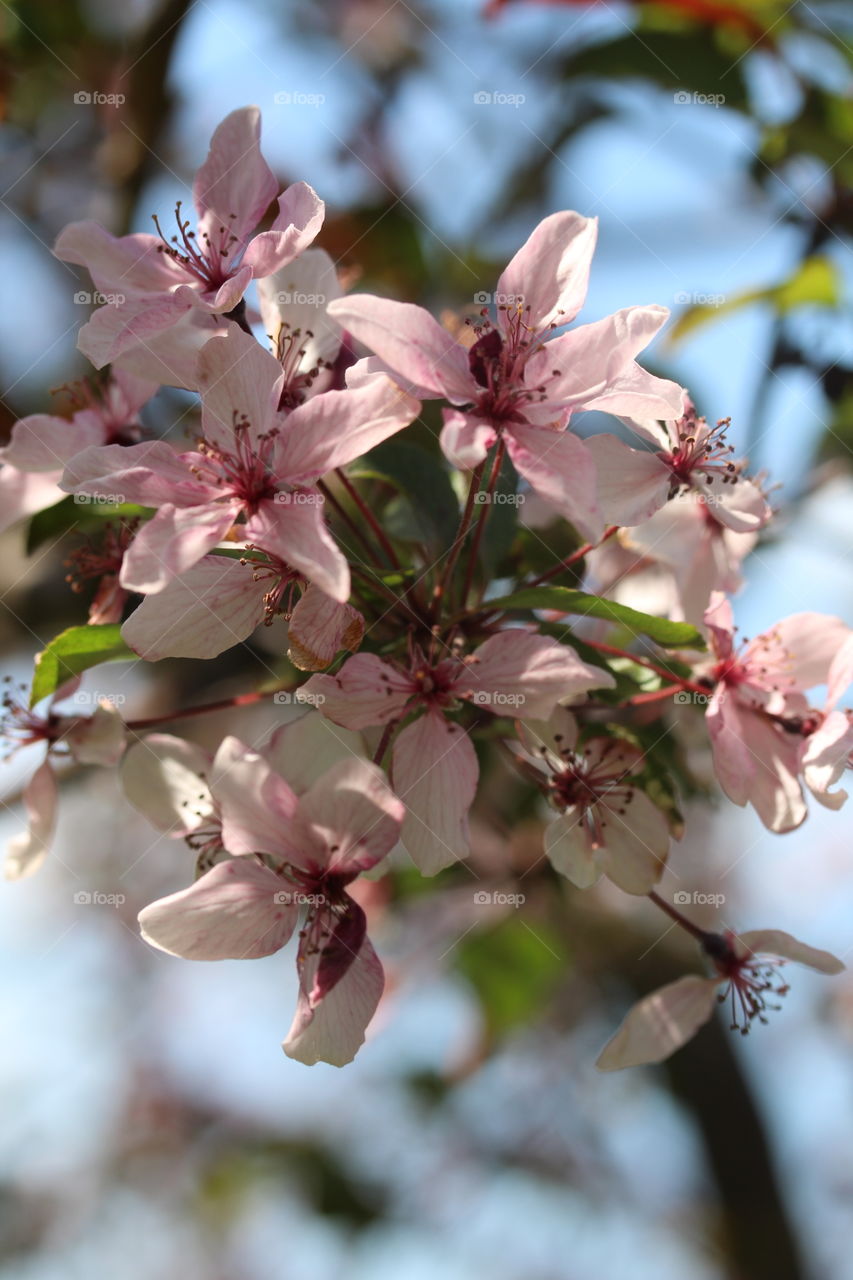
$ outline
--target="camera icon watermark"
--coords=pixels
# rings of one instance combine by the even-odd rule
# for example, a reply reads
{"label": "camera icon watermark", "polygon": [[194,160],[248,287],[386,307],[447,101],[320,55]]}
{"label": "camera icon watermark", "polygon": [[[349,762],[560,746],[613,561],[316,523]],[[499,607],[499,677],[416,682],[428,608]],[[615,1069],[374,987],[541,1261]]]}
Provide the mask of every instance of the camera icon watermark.
{"label": "camera icon watermark", "polygon": [[74,493],[73,498],[74,504],[81,505],[106,506],[115,506],[124,504],[127,501],[125,495],[117,493],[111,494],[96,494]]}
{"label": "camera icon watermark", "polygon": [[126,295],[119,293],[106,293],[96,290],[92,292],[82,290],[76,292],[73,296],[73,301],[75,305],[114,306],[122,306],[126,300]]}
{"label": "camera icon watermark", "polygon": [[717,308],[723,306],[727,299],[726,295],[721,293],[704,293],[680,291],[674,295],[674,304],[679,305],[687,305]]}
{"label": "camera icon watermark", "polygon": [[673,700],[676,704],[683,705],[706,705],[711,702],[713,695],[711,691],[704,693],[688,690],[680,690],[674,696]]}
{"label": "camera icon watermark", "polygon": [[302,689],[298,689],[291,691],[284,690],[276,692],[273,696],[273,703],[281,705],[297,705],[318,707],[325,703],[327,697],[323,694]]}
{"label": "camera icon watermark", "polygon": [[487,706],[491,708],[516,707],[523,705],[526,701],[526,694],[497,691],[474,690],[468,696],[469,700],[473,705]]}
{"label": "camera icon watermark", "polygon": [[323,905],[326,901],[325,895],[318,893],[304,893],[300,891],[279,891],[273,895],[273,902],[278,905],[305,907],[315,907]]}
{"label": "camera icon watermark", "polygon": [[311,293],[283,291],[274,295],[277,304],[287,306],[292,305],[301,306],[324,307],[327,301],[326,295],[316,293]]}
{"label": "camera icon watermark", "polygon": [[524,305],[526,295],[520,294],[506,293],[498,291],[493,293],[483,290],[479,290],[472,295],[474,304],[480,306],[487,306],[493,303],[499,307],[519,307]]}
{"label": "camera icon watermark", "polygon": [[273,100],[276,105],[285,105],[319,107],[326,103],[326,95],[319,93],[308,93],[297,90],[275,92]]}
{"label": "camera icon watermark", "polygon": [[508,93],[500,91],[479,91],[474,93],[473,98],[474,105],[491,105],[520,107],[526,100],[526,95],[519,93]]}
{"label": "camera icon watermark", "polygon": [[726,99],[724,94],[707,94],[696,91],[677,90],[673,96],[674,105],[705,105],[717,108],[725,104]]}
{"label": "camera icon watermark", "polygon": [[101,906],[122,907],[126,902],[126,895],[119,893],[106,893],[101,891],[79,890],[74,893],[73,898],[74,905],[83,906],[94,905]]}
{"label": "camera icon watermark", "polygon": [[526,895],[519,893],[508,893],[501,891],[493,891],[479,890],[474,892],[473,898],[475,905],[490,905],[511,906],[517,909],[525,903]]}
{"label": "camera icon watermark", "polygon": [[523,505],[526,499],[525,494],[495,492],[491,493],[482,490],[475,495],[474,502],[477,505],[496,505],[519,506]]}
{"label": "camera icon watermark", "polygon": [[274,497],[274,502],[279,505],[308,506],[322,506],[325,501],[324,496],[320,493],[315,491],[295,490],[288,491],[277,491]]}
{"label": "camera icon watermark", "polygon": [[97,706],[106,703],[116,707],[123,706],[127,700],[124,694],[108,693],[102,693],[98,691],[89,691],[78,689],[72,696],[72,702],[80,706]]}
{"label": "camera icon watermark", "polygon": [[726,898],[724,894],[718,893],[707,893],[700,891],[689,891],[682,890],[673,892],[673,902],[675,906],[709,906],[720,908],[725,904]]}
{"label": "camera icon watermark", "polygon": [[126,101],[126,95],[112,93],[108,94],[96,91],[88,91],[82,90],[74,93],[73,98],[74,105],[103,105],[117,107],[123,105]]}

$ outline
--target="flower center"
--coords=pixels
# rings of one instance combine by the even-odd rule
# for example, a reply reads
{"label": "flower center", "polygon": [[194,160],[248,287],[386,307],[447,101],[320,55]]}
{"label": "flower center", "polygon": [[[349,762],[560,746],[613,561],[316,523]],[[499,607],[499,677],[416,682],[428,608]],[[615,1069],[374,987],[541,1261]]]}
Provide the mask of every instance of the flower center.
{"label": "flower center", "polygon": [[[200,245],[195,231],[190,230],[190,221],[183,219],[181,214],[182,202],[178,200],[175,211],[178,233],[169,240],[162,231],[157,215],[152,215],[161,243],[157,251],[166,254],[205,289],[217,290],[229,277],[229,264],[236,251],[238,238],[227,226],[221,226],[212,235],[207,232],[202,234]],[[230,214],[231,219],[237,214]]]}
{"label": "flower center", "polygon": [[60,717],[52,714],[45,716],[31,711],[25,703],[26,685],[14,687],[11,676],[4,676],[3,681],[4,689],[0,703],[3,713],[0,717],[0,737],[7,745],[7,750],[2,760],[9,760],[23,747],[42,742],[53,743],[61,736]]}
{"label": "flower center", "polygon": [[[554,321],[544,331],[538,332],[530,327],[527,318],[530,308],[517,304],[498,306],[503,319],[502,329],[493,326],[485,308],[475,330],[478,336],[468,352],[469,368],[476,383],[483,388],[474,403],[478,414],[498,425],[504,422],[525,422],[525,408],[532,403],[539,403],[547,399],[547,380],[535,387],[525,385],[525,371],[528,360],[544,349],[544,340],[548,332],[560,326]],[[554,370],[550,376],[559,376],[559,370]]]}
{"label": "flower center", "polygon": [[790,986],[782,980],[779,970],[786,963],[780,958],[758,958],[749,953],[744,956],[737,954],[735,936],[729,932],[725,934],[709,934],[703,945],[725,987],[717,995],[718,1003],[729,1002],[731,1014],[730,1028],[747,1035],[753,1020],[767,1025],[767,1013],[780,1010],[781,1005],[772,1001],[787,994]]}
{"label": "flower center", "polygon": [[675,491],[684,486],[690,486],[703,476],[706,484],[711,484],[716,476],[725,484],[736,484],[739,474],[738,465],[732,461],[730,456],[734,451],[734,446],[726,444],[726,431],[731,422],[730,418],[719,420],[714,428],[708,429],[706,419],[696,417],[695,410],[689,410],[676,424],[678,444],[670,453],[661,455],[672,471]]}
{"label": "flower center", "polygon": [[206,482],[218,485],[228,494],[239,499],[248,515],[254,514],[263,500],[272,498],[287,487],[275,480],[272,466],[274,449],[277,432],[276,428],[251,438],[250,423],[246,416],[235,409],[232,416],[233,448],[229,450],[202,437],[197,441],[197,450],[208,460],[209,466],[203,470],[196,466],[193,472]]}
{"label": "flower center", "polygon": [[[290,325],[283,321],[275,342],[276,350],[275,354],[282,366],[285,376],[282,392],[278,406],[280,410],[289,410],[301,404],[310,396],[313,383],[322,372],[331,370],[333,366],[328,362],[319,360],[313,366],[303,367],[306,351],[301,328],[291,329]],[[311,330],[305,330],[304,340],[310,341],[315,336]]]}

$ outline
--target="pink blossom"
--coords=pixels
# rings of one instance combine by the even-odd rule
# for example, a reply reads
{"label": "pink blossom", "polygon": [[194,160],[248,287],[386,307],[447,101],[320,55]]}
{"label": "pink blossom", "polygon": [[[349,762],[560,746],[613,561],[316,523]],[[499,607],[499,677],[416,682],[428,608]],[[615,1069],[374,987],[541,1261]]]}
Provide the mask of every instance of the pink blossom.
{"label": "pink blossom", "polygon": [[800,779],[800,741],[804,721],[812,715],[803,691],[826,682],[833,660],[851,635],[851,629],[836,617],[811,613],[793,614],[736,651],[731,607],[723,596],[714,596],[706,616],[715,658],[700,669],[715,685],[706,716],[713,752],[715,772],[725,793],[736,805],[752,804],[767,828],[781,833],[801,825],[807,812]]}
{"label": "pink blossom", "polygon": [[343,335],[339,326],[326,312],[327,305],[342,295],[334,262],[324,250],[309,249],[293,262],[257,283],[262,324],[285,374],[281,398],[282,406],[294,407],[312,395],[331,388],[334,369],[341,348]]}
{"label": "pink blossom", "polygon": [[610,672],[584,664],[569,646],[520,630],[507,630],[491,637],[465,659],[452,655],[430,662],[419,650],[412,653],[408,670],[371,654],[360,654],[346,661],[336,676],[315,675],[303,687],[304,695],[316,698],[318,709],[336,723],[352,730],[396,723],[413,712],[422,712],[394,740],[391,775],[396,791],[407,806],[401,840],[423,874],[431,875],[468,853],[468,813],[475,794],[479,771],[473,746],[465,729],[445,717],[465,701],[492,714],[541,720],[550,713],[558,699],[614,683]]}
{"label": "pink blossom", "polygon": [[116,765],[125,747],[124,725],[114,705],[105,699],[99,699],[91,717],[64,713],[55,709],[76,695],[80,682],[79,677],[62,686],[41,708],[28,708],[7,679],[2,701],[3,716],[0,720],[0,736],[8,745],[7,758],[23,747],[44,744],[44,759],[24,788],[23,799],[27,815],[27,830],[9,840],[4,870],[7,879],[16,880],[33,874],[39,869],[48,853],[54,832],[58,802],[58,783],[53,767],[53,758],[69,756],[81,764]]}
{"label": "pink blossom", "polygon": [[497,283],[495,322],[484,311],[474,344],[467,349],[420,307],[366,295],[353,295],[329,304],[329,313],[371,349],[422,398],[445,397],[457,408],[445,410],[441,444],[447,458],[465,470],[480,464],[498,437],[503,438],[516,468],[535,491],[593,541],[603,533],[604,521],[596,496],[596,469],[586,445],[564,428],[573,411],[595,409],[630,416],[669,416],[680,413],[684,394],[678,385],[647,373],[634,361],[667,319],[667,309],[655,306],[627,308],[602,320],[553,337],[553,330],[573,322],[584,301],[598,223],[569,211],[546,216],[511,261]]}
{"label": "pink blossom", "polygon": [[779,971],[786,961],[793,961],[829,975],[841,973],[845,966],[833,954],[813,948],[780,930],[757,930],[738,935],[707,934],[703,944],[704,955],[715,971],[712,977],[686,976],[661,988],[635,1005],[616,1034],[606,1045],[597,1062],[598,1069],[608,1071],[662,1061],[686,1043],[710,1019],[717,1004],[729,1002],[733,1028],[745,1035],[754,1021],[765,1022],[767,1013],[780,1007],[772,1001],[787,994],[788,988]]}
{"label": "pink blossom", "polygon": [[745,462],[732,460],[733,447],[726,443],[727,420],[722,420],[711,428],[689,401],[682,417],[673,422],[626,421],[654,450],[637,451],[609,433],[596,436],[586,442],[596,462],[601,506],[607,523],[628,526],[643,524],[674,495],[692,491],[700,496],[711,518],[737,533],[754,533],[769,522],[772,512],[758,485],[744,476]]}
{"label": "pink blossom", "polygon": [[545,831],[545,850],[553,866],[581,889],[593,886],[603,873],[627,893],[647,894],[662,875],[669,847],[669,833],[664,816],[635,781],[645,762],[641,749],[621,738],[597,736],[579,742],[577,721],[567,709],[557,706],[547,723],[521,724],[520,734],[528,760],[543,773],[549,801],[558,813]]}
{"label": "pink blossom", "polygon": [[157,385],[122,371],[112,371],[106,381],[89,380],[63,389],[70,393],[73,412],[70,417],[36,413],[14,423],[8,446],[0,448],[0,491],[3,497],[0,531],[24,516],[30,515],[60,500],[63,495],[58,485],[65,465],[78,453],[91,446],[114,444],[121,446],[138,441],[143,433],[138,411],[157,391]]}
{"label": "pink blossom", "polygon": [[853,635],[850,635],[837,652],[830,665],[827,683],[827,698],[823,711],[812,716],[817,726],[803,740],[800,751],[800,765],[804,782],[815,798],[826,807],[838,810],[848,798],[844,789],[830,790],[842,775],[846,768],[853,767],[853,713],[838,708],[837,703],[853,681]]}
{"label": "pink blossom", "polygon": [[63,477],[63,487],[81,494],[121,494],[125,500],[159,508],[155,516],[141,529],[124,558],[121,585],[144,594],[158,592],[200,560],[240,520],[240,534],[315,583],[334,599],[345,603],[351,590],[348,564],[325,526],[322,497],[315,483],[324,473],[346,464],[408,424],[416,415],[420,405],[386,378],[378,377],[353,390],[324,392],[287,413],[279,407],[285,378],[281,365],[250,336],[234,328],[226,338],[206,345],[198,362],[202,396],[202,435],[196,451],[178,454],[163,440],[125,448],[89,448],[75,458]]}
{"label": "pink blossom", "polygon": [[270,275],[291,261],[313,241],[323,222],[324,206],[310,186],[297,182],[278,198],[278,213],[270,230],[253,235],[278,190],[277,180],[260,153],[260,112],[256,106],[233,111],[215,130],[206,160],[196,174],[192,193],[198,220],[195,232],[177,204],[175,233],[164,232],[155,218],[158,234],[138,233],[116,238],[92,221],[72,223],[60,234],[53,252],[62,260],[87,267],[97,290],[110,301],[99,307],[81,333],[80,346],[98,367],[148,342],[185,320],[192,310],[211,316],[228,315],[239,308],[250,280]]}
{"label": "pink blossom", "polygon": [[285,946],[304,911],[297,958],[300,992],[295,1018],[283,1046],[288,1055],[308,1064],[323,1060],[339,1066],[353,1060],[382,994],[384,979],[381,964],[367,937],[365,913],[347,890],[358,875],[379,863],[397,842],[404,811],[378,767],[360,759],[342,760],[299,794],[263,758],[232,737],[223,741],[212,767],[211,789],[221,814],[223,844],[234,857],[216,864],[189,888],[153,903],[139,914],[142,936],[159,949],[190,959],[252,958],[271,954]]}

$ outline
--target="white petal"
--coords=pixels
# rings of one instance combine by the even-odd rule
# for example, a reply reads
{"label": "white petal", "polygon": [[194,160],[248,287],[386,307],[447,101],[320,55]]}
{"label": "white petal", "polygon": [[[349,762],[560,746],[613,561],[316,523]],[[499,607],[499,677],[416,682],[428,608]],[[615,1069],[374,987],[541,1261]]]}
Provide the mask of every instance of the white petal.
{"label": "white petal", "polygon": [[664,1060],[690,1039],[711,1017],[716,999],[716,980],[688,975],[658,990],[634,1006],[617,1032],[605,1047],[595,1064],[602,1071],[615,1070]]}

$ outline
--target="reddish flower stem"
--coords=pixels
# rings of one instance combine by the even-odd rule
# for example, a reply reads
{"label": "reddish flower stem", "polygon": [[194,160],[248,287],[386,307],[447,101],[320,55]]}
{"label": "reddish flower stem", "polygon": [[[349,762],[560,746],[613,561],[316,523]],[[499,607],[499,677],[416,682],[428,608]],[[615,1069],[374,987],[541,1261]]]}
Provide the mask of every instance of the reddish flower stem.
{"label": "reddish flower stem", "polygon": [[375,535],[392,566],[397,569],[401,568],[400,561],[390,540],[377,519],[342,468],[337,468],[335,474],[338,478],[356,507]]}
{"label": "reddish flower stem", "polygon": [[485,458],[475,469],[472,474],[467,497],[457,533],[449,552],[443,575],[434,590],[432,602],[432,616],[434,624],[439,620],[449,584],[465,538],[470,528],[476,494],[479,490],[485,466]]}
{"label": "reddish flower stem", "polygon": [[218,701],[176,711],[152,717],[127,721],[125,723],[126,728],[133,731],[138,731],[176,720],[212,712],[251,705],[282,691],[281,689],[250,692]]}
{"label": "reddish flower stem", "polygon": [[385,727],[373,757],[373,763],[380,765],[390,743],[393,734],[399,722],[398,720],[391,720]]}
{"label": "reddish flower stem", "polygon": [[677,924],[700,942],[704,946],[713,935],[697,926],[687,918],[671,904],[667,902],[654,891],[650,891],[647,896],[651,901]]}
{"label": "reddish flower stem", "polygon": [[499,437],[496,447],[491,470],[485,490],[486,498],[482,503],[477,518],[471,543],[461,599],[461,605],[464,610],[471,589],[478,556],[491,502],[499,477],[506,449],[503,437]]}
{"label": "reddish flower stem", "polygon": [[611,524],[605,531],[601,539],[595,543],[586,543],[559,563],[524,585],[528,587],[536,586],[548,581],[583,558],[591,551],[601,546],[619,530],[620,526]]}
{"label": "reddish flower stem", "polygon": [[654,691],[652,695],[640,694],[637,698],[650,701],[677,689],[687,690],[709,698],[713,689],[678,676],[673,672],[646,659],[623,649],[600,642],[585,639],[584,643],[600,652],[615,656],[624,657],[646,668],[672,683],[670,689]]}

